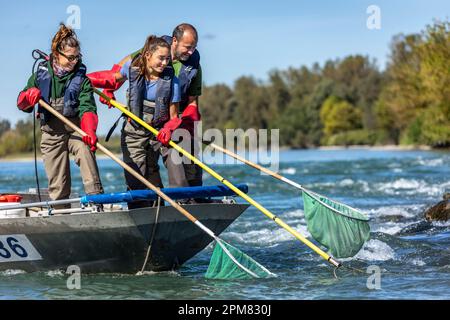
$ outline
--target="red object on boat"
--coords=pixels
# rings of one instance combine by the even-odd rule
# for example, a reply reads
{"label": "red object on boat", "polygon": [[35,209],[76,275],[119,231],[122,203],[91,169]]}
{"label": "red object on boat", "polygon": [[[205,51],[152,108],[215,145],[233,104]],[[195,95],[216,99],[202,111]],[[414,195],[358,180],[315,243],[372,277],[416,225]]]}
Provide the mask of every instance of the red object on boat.
{"label": "red object on boat", "polygon": [[10,194],[6,194],[4,195],[0,195],[0,202],[21,202],[22,198],[22,196],[18,195]]}

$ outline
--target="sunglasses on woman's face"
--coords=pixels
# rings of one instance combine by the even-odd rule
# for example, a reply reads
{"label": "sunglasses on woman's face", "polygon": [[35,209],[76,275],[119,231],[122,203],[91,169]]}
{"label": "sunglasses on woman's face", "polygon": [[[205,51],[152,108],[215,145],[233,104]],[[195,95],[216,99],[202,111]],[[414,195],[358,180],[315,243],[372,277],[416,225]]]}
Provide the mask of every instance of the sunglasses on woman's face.
{"label": "sunglasses on woman's face", "polygon": [[73,56],[75,55],[68,56],[63,53],[60,51],[57,52],[62,55],[64,57],[70,62],[81,60],[82,56],[81,52],[79,55]]}

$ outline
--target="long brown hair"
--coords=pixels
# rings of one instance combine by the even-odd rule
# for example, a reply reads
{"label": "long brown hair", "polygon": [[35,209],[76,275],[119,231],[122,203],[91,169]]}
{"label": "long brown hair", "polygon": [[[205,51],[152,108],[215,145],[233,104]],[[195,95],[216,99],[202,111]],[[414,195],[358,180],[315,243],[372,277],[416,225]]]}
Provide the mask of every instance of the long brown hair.
{"label": "long brown hair", "polygon": [[55,35],[52,40],[51,51],[53,55],[57,54],[60,51],[64,50],[65,47],[69,47],[76,48],[80,51],[80,43],[74,30],[62,23],[60,23],[60,27],[58,31]]}
{"label": "long brown hair", "polygon": [[145,75],[146,71],[146,56],[145,58],[146,53],[148,53],[153,54],[157,49],[161,47],[166,48],[170,50],[170,46],[163,38],[155,36],[156,35],[151,35],[147,37],[146,41],[141,53],[137,59],[135,59],[132,65],[134,67],[138,67],[140,75]]}

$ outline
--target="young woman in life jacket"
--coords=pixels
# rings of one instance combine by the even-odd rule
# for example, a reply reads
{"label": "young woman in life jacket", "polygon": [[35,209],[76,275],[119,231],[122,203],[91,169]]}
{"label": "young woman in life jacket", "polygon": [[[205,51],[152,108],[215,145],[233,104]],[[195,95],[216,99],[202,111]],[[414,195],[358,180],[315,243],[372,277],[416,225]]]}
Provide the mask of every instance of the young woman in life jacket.
{"label": "young woman in life jacket", "polygon": [[[71,180],[69,154],[73,154],[76,163],[80,168],[85,194],[96,194],[103,193],[103,190],[95,157],[96,144],[97,140],[96,132],[98,121],[92,85],[86,75],[86,67],[81,61],[80,44],[74,31],[62,24],[52,41],[50,59],[39,64],[38,69],[29,79],[27,85],[19,95],[17,103],[18,108],[25,112],[32,112],[34,106],[42,99],[88,134],[83,138],[43,108],[39,107],[38,112],[41,123],[42,138],[40,146],[48,181],[48,189],[51,200],[68,199],[71,192]],[[63,205],[56,208],[70,207]]]}
{"label": "young woman in life jacket", "polygon": [[[179,82],[170,63],[171,57],[169,44],[163,39],[152,35],[147,38],[142,52],[123,65],[119,71],[101,71],[88,74],[93,86],[100,88],[111,88],[116,87],[124,81],[129,80],[128,97],[128,106],[133,113],[157,129],[159,133],[156,138],[147,130],[131,119],[125,122],[122,129],[121,142],[124,162],[142,174],[145,178],[158,187],[163,187],[158,166],[158,160],[161,155],[168,171],[170,187],[183,187],[188,186],[182,162],[177,152],[166,145],[170,140],[172,132],[180,126],[181,120],[178,116],[178,110],[180,98]],[[128,190],[147,189],[143,184],[131,175],[125,172]],[[151,202],[139,201],[141,202],[129,203],[129,208],[133,208],[152,205]]]}
{"label": "young woman in life jacket", "polygon": [[[171,36],[166,35],[161,37],[170,44],[171,52],[171,61],[177,77],[179,81],[181,96],[179,107],[181,122],[180,128],[185,129],[189,132],[190,136],[184,132],[183,137],[183,148],[190,151],[192,155],[198,158],[201,147],[199,141],[194,141],[194,124],[202,119],[199,112],[198,101],[202,93],[202,69],[200,63],[200,54],[197,49],[198,37],[198,33],[196,29],[193,25],[186,23],[181,23],[174,28]],[[202,169],[197,165],[189,161],[184,163],[186,178],[190,186],[202,186]],[[137,55],[142,53],[142,48],[121,59],[119,63],[113,65],[111,71],[115,72],[119,72],[124,64],[131,60]],[[111,86],[103,90],[103,94],[112,99],[116,100],[114,93],[120,88],[123,82],[116,82],[116,86]],[[100,102],[112,107],[111,103],[106,99],[100,97]],[[178,134],[183,133],[179,129]]]}

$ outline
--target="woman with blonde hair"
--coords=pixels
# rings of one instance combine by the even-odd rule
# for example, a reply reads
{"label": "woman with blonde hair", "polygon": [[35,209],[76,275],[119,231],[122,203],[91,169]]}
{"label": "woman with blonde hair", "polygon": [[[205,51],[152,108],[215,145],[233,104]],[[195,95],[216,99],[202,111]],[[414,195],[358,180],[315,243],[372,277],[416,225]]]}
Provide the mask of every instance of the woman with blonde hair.
{"label": "woman with blonde hair", "polygon": [[88,134],[83,138],[46,110],[39,106],[38,113],[41,123],[42,138],[40,147],[48,180],[48,187],[50,198],[56,200],[69,198],[71,190],[71,180],[69,154],[74,155],[76,164],[80,167],[84,188],[86,194],[96,194],[103,193],[103,190],[95,157],[96,144],[97,140],[96,132],[98,120],[92,86],[86,75],[86,66],[81,62],[80,43],[74,31],[70,28],[60,23],[60,28],[53,38],[51,48],[51,54],[47,61],[40,63],[36,72],[31,75],[25,88],[19,94],[17,104],[18,108],[25,112],[31,112],[40,99],[43,100]]}

